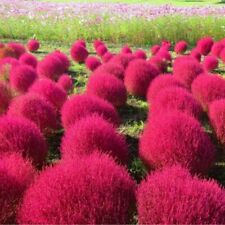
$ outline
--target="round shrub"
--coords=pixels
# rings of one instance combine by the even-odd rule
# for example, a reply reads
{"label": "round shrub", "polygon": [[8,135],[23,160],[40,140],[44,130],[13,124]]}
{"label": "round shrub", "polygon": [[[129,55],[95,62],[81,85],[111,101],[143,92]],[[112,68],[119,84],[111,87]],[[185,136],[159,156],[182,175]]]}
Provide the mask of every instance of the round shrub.
{"label": "round shrub", "polygon": [[225,81],[221,76],[217,75],[202,74],[196,78],[192,84],[192,85],[191,89],[194,96],[199,102],[202,105],[203,109],[207,111],[208,107],[208,106],[212,101],[222,99],[220,98],[225,98]]}
{"label": "round shrub", "polygon": [[193,49],[190,53],[190,56],[197,60],[199,62],[201,62],[201,57],[202,57],[200,53],[199,53],[197,49]]}
{"label": "round shrub", "polygon": [[113,56],[115,57],[111,57],[113,58],[109,61],[113,63],[122,65],[125,69],[126,68],[132,60],[136,59],[134,55],[132,54],[119,54],[117,55]]}
{"label": "round shrub", "polygon": [[104,45],[104,42],[100,40],[94,40],[93,45],[94,49],[96,50],[100,45]]}
{"label": "round shrub", "polygon": [[152,55],[153,55],[153,56],[157,54],[157,53],[160,49],[161,48],[160,45],[153,45],[150,50]]}
{"label": "round shrub", "polygon": [[157,56],[161,58],[166,61],[170,62],[172,59],[172,57],[168,50],[166,50],[163,48],[162,48],[157,52],[156,56]]}
{"label": "round shrub", "polygon": [[39,41],[34,39],[32,39],[28,41],[27,46],[28,50],[31,52],[35,52],[39,49],[40,45]]}
{"label": "round shrub", "polygon": [[138,220],[140,224],[225,224],[225,199],[224,190],[213,180],[208,181],[199,179],[198,177],[192,177],[187,170],[182,168],[179,166],[174,166],[169,168],[166,168],[162,171],[157,171],[148,176],[147,179],[142,181],[138,188],[137,193]]}
{"label": "round shrub", "polygon": [[67,159],[72,158],[77,155],[88,155],[92,153],[96,150],[105,153],[109,154],[113,157],[120,162],[127,163],[129,154],[127,145],[124,137],[116,131],[114,127],[108,122],[98,115],[90,115],[80,120],[72,125],[66,132],[62,140],[61,149],[62,157]]}
{"label": "round shrub", "polygon": [[33,180],[35,173],[34,169],[29,161],[23,159],[21,155],[13,153],[15,154],[6,154],[0,158],[0,206],[1,204],[0,213],[0,224],[16,224],[16,214],[19,206],[21,202],[25,191]]}
{"label": "round shrub", "polygon": [[61,87],[67,92],[71,91],[73,88],[73,81],[71,76],[67,74],[62,74],[57,82],[57,84]]}
{"label": "round shrub", "polygon": [[108,50],[106,46],[102,44],[103,45],[98,46],[96,50],[97,55],[101,57],[105,54],[106,54]]}
{"label": "round shrub", "polygon": [[167,62],[160,57],[158,56],[155,56],[151,57],[148,61],[149,63],[157,68],[160,73],[164,73],[167,72]]}
{"label": "round shrub", "polygon": [[109,102],[115,106],[115,107],[119,107],[124,105],[126,103],[127,97],[126,87],[125,87],[124,83],[113,75],[106,73],[95,73],[89,77],[87,84],[87,91],[86,89],[87,94],[97,96]]}
{"label": "round shrub", "polygon": [[82,118],[93,114],[101,115],[102,117],[116,126],[119,124],[119,116],[117,112],[113,106],[111,104],[104,100],[96,96],[84,95],[73,95],[66,101],[62,108],[61,113],[61,120],[64,128],[67,129],[76,122]]}
{"label": "round shrub", "polygon": [[157,116],[152,117],[145,128],[143,134],[140,139],[139,153],[141,158],[149,168],[159,168],[172,165],[179,163],[183,166],[188,168],[191,172],[196,173],[207,173],[214,161],[215,149],[210,139],[201,126],[199,122],[192,117],[184,113],[177,111],[173,111],[165,114],[161,114]]}
{"label": "round shrub", "polygon": [[153,79],[158,75],[159,71],[153,66],[149,63],[142,59],[137,59],[132,61],[131,61],[126,69],[124,82],[128,92],[132,94],[137,96],[141,96],[145,97],[147,92],[148,87]]}
{"label": "round shrub", "polygon": [[58,80],[61,74],[65,72],[65,68],[61,60],[56,56],[52,54],[50,54],[48,55],[38,63],[37,68],[37,72],[39,76],[39,77],[44,78],[48,78],[54,80]]}
{"label": "round shrub", "polygon": [[81,45],[86,48],[86,44],[85,40],[80,39],[80,40],[75,41],[75,44],[80,45]]}
{"label": "round shrub", "polygon": [[210,55],[209,55],[205,57],[203,62],[203,66],[205,70],[210,72],[214,70],[218,67],[218,62],[219,64],[217,57]]}
{"label": "round shrub", "polygon": [[186,41],[180,41],[178,42],[177,42],[174,48],[174,51],[178,54],[184,54],[186,52],[188,45]]}
{"label": "round shrub", "polygon": [[26,93],[29,88],[35,81],[37,78],[37,74],[34,68],[30,66],[26,65],[20,65],[16,67],[13,67],[10,71],[10,76],[9,78],[11,87],[15,89],[17,92],[22,93]]}
{"label": "round shrub", "polygon": [[164,114],[170,111],[175,110],[181,111],[186,113],[191,116],[192,116],[197,119],[201,119],[203,112],[201,106],[188,91],[183,88],[175,86],[171,86],[160,91],[151,103],[150,116],[156,116],[160,114]]}
{"label": "round shrub", "polygon": [[113,53],[107,52],[102,56],[102,62],[105,63],[109,62],[113,57],[115,55],[111,54]]}
{"label": "round shrub", "polygon": [[224,125],[225,117],[225,99],[219,99],[221,100],[216,100],[212,102],[209,106],[209,111],[208,115],[210,120],[210,122],[214,130],[216,135],[220,142],[224,145],[225,143],[225,123]]}
{"label": "round shrub", "polygon": [[200,39],[197,44],[197,48],[200,54],[201,53],[203,55],[208,55],[211,50],[212,47],[214,43],[213,39],[210,37],[205,37],[201,39]]}
{"label": "round shrub", "polygon": [[12,94],[10,87],[6,83],[0,82],[0,115],[4,114],[7,110],[11,100],[12,100],[13,97]]}
{"label": "round shrub", "polygon": [[173,87],[173,86],[178,87],[184,87],[179,81],[174,78],[174,76],[170,75],[161,75],[157,77],[151,82],[151,84],[148,89],[147,94],[147,99],[148,103],[151,103],[152,100],[154,100],[158,93],[162,90],[166,88]]}
{"label": "round shrub", "polygon": [[61,61],[62,67],[63,72],[65,72],[69,70],[70,65],[70,61],[66,54],[65,54],[62,52],[58,50],[54,51],[54,52],[49,55],[51,55],[56,57]]}
{"label": "round shrub", "polygon": [[45,140],[37,126],[32,122],[27,119],[19,117],[4,116],[0,118],[0,155],[6,153],[17,153],[21,154],[26,158],[30,158],[35,166],[41,167],[44,163],[47,155],[47,148]]}
{"label": "round shrub", "polygon": [[16,56],[16,55],[13,49],[9,47],[5,46],[4,46],[0,48],[0,60],[2,60],[2,59],[10,57],[15,58]]}
{"label": "round shrub", "polygon": [[40,79],[42,80],[37,80],[31,87],[29,90],[30,93],[35,93],[42,96],[47,100],[59,111],[66,100],[67,99],[67,95],[66,91],[62,88],[56,83],[48,79]]}
{"label": "round shrub", "polygon": [[71,48],[70,52],[72,59],[76,62],[80,63],[84,63],[89,54],[87,50],[83,45],[74,43]]}
{"label": "round shrub", "polygon": [[26,51],[25,47],[23,45],[19,43],[13,42],[11,42],[7,44],[8,47],[12,49],[13,49],[14,53],[16,58],[19,59],[21,55],[25,53]]}
{"label": "round shrub", "polygon": [[133,55],[137,58],[140,59],[146,59],[147,57],[147,56],[144,50],[140,49],[139,49],[135,51]]}
{"label": "round shrub", "polygon": [[81,158],[77,158],[75,162],[71,160],[64,161],[54,167],[48,169],[41,174],[34,184],[33,183],[26,193],[18,217],[18,223],[24,224],[126,224],[131,223],[133,210],[135,202],[135,183],[131,178],[125,168],[118,165],[110,158],[105,155],[95,154],[88,157]]}
{"label": "round shrub", "polygon": [[109,63],[106,63],[97,68],[96,73],[108,73],[113,75],[122,80],[124,79],[124,69],[122,65],[111,62],[107,62]]}
{"label": "round shrub", "polygon": [[225,47],[221,50],[220,54],[220,58],[225,65]]}
{"label": "round shrub", "polygon": [[124,46],[123,46],[120,52],[120,53],[125,54],[127,54],[132,53],[132,49],[127,45],[126,45]]}
{"label": "round shrub", "polygon": [[224,44],[221,42],[215,42],[212,47],[211,50],[210,54],[218,58],[219,58],[221,52],[224,48]]}
{"label": "round shrub", "polygon": [[39,95],[28,93],[28,94],[17,97],[13,100],[9,107],[8,114],[8,115],[13,116],[23,117],[28,119],[32,121],[39,127],[42,132],[43,133],[47,135],[52,133],[53,131],[57,129],[57,117],[56,112],[52,105]]}
{"label": "round shrub", "polygon": [[91,56],[87,57],[87,58],[85,62],[85,64],[88,70],[89,69],[91,71],[93,71],[97,69],[101,64],[100,60],[96,57],[94,56]]}
{"label": "round shrub", "polygon": [[182,56],[184,57],[178,57],[174,62],[173,67],[173,71],[174,77],[182,83],[188,88],[190,88],[193,81],[197,76],[203,72],[203,69],[200,63],[196,60],[191,57],[187,56]]}
{"label": "round shrub", "polygon": [[38,63],[38,62],[37,58],[33,55],[28,53],[24,53],[19,59],[19,62],[22,64],[30,66],[34,68],[36,68],[36,67]]}

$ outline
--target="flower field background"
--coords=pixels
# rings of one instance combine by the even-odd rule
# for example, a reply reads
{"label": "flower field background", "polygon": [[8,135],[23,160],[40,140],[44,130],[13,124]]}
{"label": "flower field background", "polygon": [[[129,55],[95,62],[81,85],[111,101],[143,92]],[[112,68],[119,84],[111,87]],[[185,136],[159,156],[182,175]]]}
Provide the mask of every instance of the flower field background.
{"label": "flower field background", "polygon": [[225,6],[222,1],[154,0],[111,0],[109,4],[104,1],[90,0],[79,2],[75,0],[0,0],[0,179],[0,223],[37,224],[204,224],[225,224],[225,218],[225,34]]}

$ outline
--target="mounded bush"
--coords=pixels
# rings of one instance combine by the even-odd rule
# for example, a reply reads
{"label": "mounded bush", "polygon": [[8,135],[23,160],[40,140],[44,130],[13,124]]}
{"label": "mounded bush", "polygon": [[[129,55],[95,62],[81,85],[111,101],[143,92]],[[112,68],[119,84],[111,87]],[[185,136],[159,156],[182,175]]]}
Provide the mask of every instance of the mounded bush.
{"label": "mounded bush", "polygon": [[37,58],[33,55],[29,53],[24,53],[19,59],[19,61],[20,63],[25,65],[32,66],[33,68],[37,68],[36,67],[38,63],[38,62]]}
{"label": "mounded bush", "polygon": [[133,54],[136,58],[141,59],[146,59],[147,57],[147,56],[144,50],[140,49],[137,49]]}
{"label": "mounded bush", "polygon": [[119,116],[113,105],[102,99],[96,96],[84,95],[73,95],[66,101],[62,108],[61,113],[61,118],[62,124],[65,129],[67,129],[71,126],[76,122],[82,118],[93,114],[101,115],[102,117],[116,126],[119,124]]}
{"label": "mounded bush", "polygon": [[201,39],[200,39],[197,44],[197,48],[200,54],[201,53],[203,55],[207,55],[209,54],[214,43],[213,39],[210,37],[205,37]]}
{"label": "mounded bush", "polygon": [[20,117],[4,116],[0,118],[0,155],[7,153],[17,153],[21,154],[26,158],[30,158],[35,166],[40,167],[44,164],[47,154],[47,146],[44,138],[37,126],[32,122],[27,119]]}
{"label": "mounded bush", "polygon": [[30,93],[14,98],[12,102],[9,107],[8,114],[8,115],[12,116],[23,117],[28,119],[35,123],[40,129],[42,133],[47,135],[53,133],[57,128],[57,117],[56,112],[53,106],[47,101],[42,97],[38,95]]}
{"label": "mounded bush", "polygon": [[66,101],[67,97],[66,91],[62,88],[56,83],[49,79],[41,79],[39,80],[38,80],[33,84],[29,90],[30,93],[34,93],[43,96],[47,100],[58,110],[60,110],[65,101]]}
{"label": "mounded bush", "polygon": [[202,74],[196,78],[192,84],[191,91],[192,89],[192,93],[202,106],[205,111],[209,110],[208,109],[209,104],[213,101],[216,100],[223,98],[225,98],[225,79],[224,79],[219,75]]}
{"label": "mounded bush", "polygon": [[127,100],[127,95],[126,88],[123,82],[117,78],[113,75],[106,73],[94,73],[94,74],[90,76],[88,80],[87,85],[86,93],[90,95],[94,95],[99,97],[109,102],[115,106],[115,107],[119,107],[124,106]]}
{"label": "mounded bush", "polygon": [[187,167],[192,173],[201,173],[205,174],[213,164],[215,155],[215,149],[209,137],[205,132],[201,126],[199,122],[192,117],[184,113],[177,111],[174,111],[152,117],[148,122],[140,139],[139,154],[142,160],[144,161],[148,168],[159,168],[174,165],[180,163],[183,167]]}
{"label": "mounded bush", "polygon": [[100,66],[101,66],[101,62],[100,61],[97,57],[93,56],[88,56],[85,62],[86,68],[90,70],[90,71],[94,71],[95,70]]}
{"label": "mounded bush", "polygon": [[136,96],[140,96],[144,97],[146,96],[148,87],[153,79],[159,74],[159,71],[153,66],[149,63],[142,59],[137,59],[132,61],[131,61],[125,71],[125,77],[124,82],[128,92]]}
{"label": "mounded bush", "polygon": [[39,41],[34,39],[32,39],[28,41],[27,46],[28,50],[31,52],[35,52],[39,49],[40,45]]}
{"label": "mounded bush", "polygon": [[217,68],[219,63],[217,57],[210,55],[209,55],[205,57],[203,62],[203,66],[206,71],[210,72],[216,69]]}
{"label": "mounded bush", "polygon": [[0,224],[16,224],[16,214],[19,206],[22,200],[25,191],[33,180],[35,173],[35,171],[31,164],[28,160],[23,159],[21,155],[13,153],[15,154],[6,154],[0,157],[0,206],[1,204],[0,213]]}
{"label": "mounded bush", "polygon": [[62,74],[57,82],[57,84],[61,87],[67,92],[71,91],[73,88],[73,81],[71,76],[67,74]]}
{"label": "mounded bush", "polygon": [[173,166],[175,167],[166,168],[162,171],[157,171],[149,175],[146,180],[142,181],[138,188],[137,193],[138,220],[140,224],[225,224],[225,199],[224,190],[215,181],[211,180],[209,181],[201,179],[197,177],[192,177],[187,170],[182,168],[179,166]]}
{"label": "mounded bush", "polygon": [[188,45],[186,41],[180,41],[178,42],[177,42],[174,48],[174,51],[178,54],[184,54],[186,52]]}
{"label": "mounded bush", "polygon": [[43,172],[31,187],[26,192],[18,217],[18,223],[23,224],[111,224],[127,224],[132,223],[133,214],[133,209],[135,202],[135,183],[131,178],[125,168],[118,165],[110,158],[104,155],[95,154],[88,157],[78,158],[76,161],[72,160],[62,162],[54,167],[50,168]]}
{"label": "mounded bush", "polygon": [[71,48],[70,53],[73,60],[78,63],[84,63],[89,54],[87,50],[83,45],[74,43]]}
{"label": "mounded bush", "polygon": [[89,155],[96,150],[105,153],[109,154],[113,157],[119,162],[127,163],[129,154],[127,145],[124,137],[116,131],[112,124],[111,124],[98,115],[91,115],[86,117],[85,117],[80,120],[72,125],[66,132],[62,140],[61,149],[62,157],[68,159],[73,158],[77,155]]}

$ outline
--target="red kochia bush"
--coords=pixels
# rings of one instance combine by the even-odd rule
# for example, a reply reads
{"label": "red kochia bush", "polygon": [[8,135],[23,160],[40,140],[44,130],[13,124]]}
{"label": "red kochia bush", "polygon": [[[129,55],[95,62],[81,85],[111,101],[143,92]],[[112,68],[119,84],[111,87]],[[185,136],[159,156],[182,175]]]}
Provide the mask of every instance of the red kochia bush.
{"label": "red kochia bush", "polygon": [[212,47],[214,43],[213,39],[210,37],[205,37],[201,39],[200,39],[197,44],[197,48],[200,54],[201,53],[203,55],[208,55],[209,51],[210,52]]}
{"label": "red kochia bush", "polygon": [[40,45],[39,41],[34,39],[32,39],[28,41],[27,46],[28,50],[31,52],[35,52],[39,49]]}
{"label": "red kochia bush", "polygon": [[210,140],[210,139],[204,131],[199,122],[192,117],[184,113],[176,111],[151,117],[148,123],[144,130],[144,132],[140,139],[140,145],[139,152],[140,156],[145,163],[149,167],[158,168],[179,163],[183,166],[188,168],[191,172],[196,173],[206,173],[212,164],[214,160],[215,150],[213,145]]}
{"label": "red kochia bush", "polygon": [[71,76],[67,74],[62,74],[57,82],[57,84],[61,87],[67,92],[71,91],[73,88],[73,81]]}
{"label": "red kochia bush", "polygon": [[9,88],[8,84],[1,82],[0,83],[0,115],[4,114],[7,110],[11,100],[13,96],[12,95],[11,89]]}
{"label": "red kochia bush", "polygon": [[158,72],[163,73],[167,72],[167,64],[166,60],[165,60],[162,58],[158,56],[154,56],[152,57],[147,61],[152,65],[154,66],[160,71]]}
{"label": "red kochia bush", "polygon": [[100,45],[104,45],[104,42],[100,40],[94,40],[93,45],[94,49],[96,50]]}
{"label": "red kochia bush", "polygon": [[209,111],[208,115],[212,126],[215,132],[217,137],[224,146],[225,142],[225,123],[224,125],[225,117],[225,99],[222,99],[214,101],[209,105]]}
{"label": "red kochia bush", "polygon": [[26,52],[26,49],[25,48],[22,44],[14,42],[11,42],[7,44],[8,47],[12,49],[13,49],[16,59],[17,58],[18,60],[20,56]]}
{"label": "red kochia bush", "polygon": [[1,60],[8,57],[12,57],[12,58],[16,57],[16,55],[13,49],[9,47],[5,46],[4,46],[0,48],[0,58]]}
{"label": "red kochia bush", "polygon": [[108,50],[106,46],[105,45],[101,45],[97,47],[96,51],[97,55],[101,57],[106,53],[107,53]]}
{"label": "red kochia bush", "polygon": [[162,48],[157,52],[156,56],[157,56],[163,59],[164,60],[169,61],[169,63],[172,59],[172,57],[168,50],[166,50],[163,48]]}
{"label": "red kochia bush", "polygon": [[11,153],[13,152],[22,154],[25,158],[30,158],[34,164],[34,165],[38,166],[42,166],[44,164],[47,154],[47,148],[46,143],[40,131],[36,125],[32,122],[27,119],[19,117],[4,116],[0,118],[0,155],[7,152]]}
{"label": "red kochia bush", "polygon": [[62,88],[56,83],[48,79],[42,79],[37,81],[30,87],[29,92],[38,94],[42,96],[48,100],[57,110],[61,110],[60,109],[66,100],[67,96],[67,95],[63,88]]}
{"label": "red kochia bush", "polygon": [[179,87],[172,86],[160,91],[153,101],[152,100],[151,105],[150,116],[156,116],[161,113],[162,114],[164,114],[172,110],[178,110],[186,113],[191,116],[192,116],[197,119],[201,119],[203,112],[201,106],[188,91],[183,88]]}
{"label": "red kochia bush", "polygon": [[75,123],[71,128],[67,130],[63,138],[61,146],[61,151],[63,158],[68,158],[66,159],[73,158],[77,155],[90,155],[93,151],[98,150],[102,152],[108,153],[120,162],[127,163],[129,154],[127,145],[124,137],[118,133],[112,125],[101,117],[97,115],[91,115],[82,119]]}
{"label": "red kochia bush", "polygon": [[114,55],[112,53],[108,52],[106,52],[102,57],[102,62],[105,63],[109,62],[112,58]]}
{"label": "red kochia bush", "polygon": [[225,47],[223,43],[220,41],[219,42],[215,42],[212,47],[211,50],[211,55],[216,56],[218,59],[219,57],[221,52],[224,48]]}
{"label": "red kochia bush", "polygon": [[128,52],[128,54],[131,53],[132,53],[132,49],[127,45],[126,45],[124,46],[123,46],[120,52],[120,53],[125,54],[123,53],[127,54]]}
{"label": "red kochia bush", "polygon": [[0,206],[1,204],[0,213],[0,224],[15,224],[17,220],[15,220],[18,207],[22,200],[25,191],[33,180],[35,173],[34,169],[29,161],[23,159],[21,155],[13,153],[15,154],[8,154],[1,156],[0,161]]}
{"label": "red kochia bush", "polygon": [[158,93],[162,90],[166,88],[175,86],[176,87],[184,87],[179,81],[175,79],[173,75],[161,75],[157,77],[151,82],[151,84],[148,89],[147,94],[147,99],[148,103],[151,103],[152,100],[154,100]]}
{"label": "red kochia bush", "polygon": [[221,76],[217,75],[202,74],[196,78],[192,84],[192,85],[191,89],[194,96],[200,103],[202,105],[203,109],[207,111],[208,107],[208,106],[212,101],[217,100],[223,98],[225,98],[225,81]]}
{"label": "red kochia bush", "polygon": [[95,73],[89,77],[87,84],[87,91],[86,89],[87,94],[97,96],[109,102],[115,106],[115,107],[119,107],[124,105],[126,103],[127,99],[127,92],[124,83],[113,75],[106,73]]}
{"label": "red kochia bush", "polygon": [[48,78],[54,80],[58,80],[61,74],[65,72],[65,68],[62,62],[58,57],[53,54],[50,54],[46,56],[45,55],[44,59],[43,59],[38,63],[37,68],[37,72],[40,77],[44,78]]}
{"label": "red kochia bush", "polygon": [[98,73],[109,73],[113,75],[122,80],[124,79],[124,69],[122,65],[111,62],[107,62],[109,63],[106,63],[97,68],[95,72]]}
{"label": "red kochia bush", "polygon": [[210,55],[209,55],[205,57],[203,62],[203,66],[206,71],[211,71],[217,68],[218,66],[218,62],[219,64],[217,57]]}
{"label": "red kochia bush", "polygon": [[112,159],[105,155],[95,154],[90,156],[82,158],[77,158],[75,162],[71,160],[64,161],[54,167],[50,168],[43,172],[31,187],[27,190],[19,213],[18,220],[18,224],[127,224],[131,223],[133,216],[133,212],[135,201],[135,183],[131,178],[125,168],[118,165]]}
{"label": "red kochia bush", "polygon": [[182,54],[186,52],[188,45],[186,41],[180,41],[178,42],[177,42],[174,48],[174,51],[178,54]]}
{"label": "red kochia bush", "polygon": [[141,96],[145,97],[147,92],[147,89],[153,79],[158,75],[159,71],[153,66],[149,63],[142,59],[137,59],[130,62],[125,72],[125,77],[124,81],[128,92],[132,94],[137,96]]}
{"label": "red kochia bush", "polygon": [[22,64],[28,65],[34,67],[32,68],[36,68],[36,67],[38,63],[38,62],[37,58],[33,55],[28,53],[24,53],[19,59],[19,62]]}
{"label": "red kochia bush", "polygon": [[153,56],[157,54],[157,53],[160,49],[160,45],[153,45],[150,50],[152,55],[153,55]]}
{"label": "red kochia bush", "polygon": [[225,47],[221,50],[220,54],[220,58],[225,65]]}
{"label": "red kochia bush", "polygon": [[113,58],[109,61],[113,63],[122,65],[125,69],[126,68],[132,60],[136,59],[134,55],[132,54],[119,54],[117,55],[113,56],[115,57],[111,57]]}
{"label": "red kochia bush", "polygon": [[34,83],[37,78],[37,74],[34,68],[30,66],[26,65],[19,65],[21,66],[14,67],[11,69],[9,78],[11,87],[13,88],[20,93],[22,93],[27,92],[28,88]]}
{"label": "red kochia bush", "polygon": [[147,56],[144,50],[140,49],[139,49],[135,51],[133,55],[137,58],[140,59],[146,59],[147,57]]}
{"label": "red kochia bush", "polygon": [[91,71],[93,71],[97,69],[101,64],[100,60],[96,57],[94,56],[91,56],[87,57],[87,58],[85,62],[85,64],[88,70],[89,69]]}
{"label": "red kochia bush", "polygon": [[202,57],[200,53],[199,53],[197,49],[193,49],[190,53],[189,55],[195,59],[199,62],[201,62],[201,57]]}
{"label": "red kochia bush", "polygon": [[193,58],[189,56],[181,56],[183,57],[179,57],[174,61],[173,68],[173,73],[175,78],[181,82],[188,88],[190,88],[193,81],[199,74],[203,72],[203,69],[199,62]]}
{"label": "red kochia bush", "polygon": [[63,106],[61,112],[61,117],[62,123],[64,128],[67,129],[76,122],[82,118],[93,114],[97,114],[102,116],[102,117],[116,126],[119,124],[119,116],[113,105],[112,105],[106,101],[96,96],[84,95],[74,95],[68,99]]}
{"label": "red kochia bush", "polygon": [[75,44],[80,45],[81,45],[86,48],[86,44],[85,40],[80,39],[80,40],[75,41]]}
{"label": "red kochia bush", "polygon": [[83,45],[74,43],[71,48],[70,53],[73,60],[79,63],[84,63],[89,54],[87,50]]}
{"label": "red kochia bush", "polygon": [[70,65],[70,61],[67,55],[62,52],[58,50],[57,50],[52,53],[51,54],[51,55],[56,57],[61,61],[62,67],[63,72],[65,72],[69,70]]}
{"label": "red kochia bush", "polygon": [[23,117],[28,119],[34,122],[40,129],[44,134],[50,134],[55,130],[57,129],[57,118],[55,110],[52,105],[39,95],[28,93],[28,94],[20,96],[14,99],[10,105],[8,112],[8,115],[13,116]]}
{"label": "red kochia bush", "polygon": [[201,180],[197,177],[192,177],[187,170],[182,168],[179,166],[173,166],[175,167],[166,168],[162,171],[157,171],[148,176],[146,180],[142,181],[137,191],[138,220],[140,224],[225,224],[225,199],[224,190],[214,181]]}

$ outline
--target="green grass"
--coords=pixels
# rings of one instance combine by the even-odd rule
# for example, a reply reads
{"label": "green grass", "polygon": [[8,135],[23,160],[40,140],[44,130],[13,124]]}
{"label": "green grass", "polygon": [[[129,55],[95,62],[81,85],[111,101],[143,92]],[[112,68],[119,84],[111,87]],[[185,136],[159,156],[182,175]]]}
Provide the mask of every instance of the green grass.
{"label": "green grass", "polygon": [[153,44],[158,43],[163,39],[167,39],[174,43],[179,40],[185,39],[189,44],[194,45],[199,38],[209,35],[218,40],[225,37],[225,17],[194,17],[170,16],[168,17],[162,17],[149,21],[138,18],[127,21],[118,20],[110,23],[107,17],[99,24],[84,25],[79,23],[78,19],[69,19],[67,18],[56,21],[49,20],[44,22],[41,20],[33,19],[31,20],[26,17],[18,19],[16,18],[9,18],[4,20],[0,20],[0,38],[18,39],[22,39],[26,40],[30,38],[35,37],[42,41],[53,41],[60,42],[64,44],[71,44],[74,40],[82,38],[91,43],[95,39],[99,38],[108,42],[116,44],[123,43],[127,43],[136,46],[141,46],[145,45],[149,46]]}
{"label": "green grass", "polygon": [[[146,169],[141,161],[138,157],[138,140],[144,128],[144,126],[147,116],[148,110],[148,105],[144,99],[138,98],[130,95],[126,105],[118,110],[121,120],[121,124],[119,128],[120,132],[125,135],[128,144],[131,157],[128,167],[130,173],[138,183],[146,176]],[[214,178],[218,180],[218,182],[225,186],[225,153],[222,154],[221,147],[214,135],[210,126],[209,127],[208,118],[203,118],[205,119],[201,122],[217,147],[218,154],[217,161],[212,169],[209,174],[209,178]],[[70,69],[69,73],[73,76],[74,80],[74,93],[80,93],[84,92],[89,73],[86,69],[84,65],[73,64]],[[58,130],[55,135],[48,139],[50,153],[48,159],[48,163],[53,163],[57,162],[60,157],[59,148],[61,139],[63,134],[63,130]],[[35,55],[40,59],[47,54],[55,49],[59,49],[69,55],[69,45],[49,42],[42,42],[41,48]],[[108,44],[110,51],[114,52],[118,52],[121,45]],[[217,72],[221,74],[221,75],[225,74],[225,68],[221,65]],[[89,51],[93,54],[93,49],[91,44],[88,44]],[[6,42],[11,41],[6,39],[0,39],[0,42]],[[145,50],[149,50],[146,47]]]}
{"label": "green grass", "polygon": [[165,4],[172,4],[178,6],[197,6],[212,5],[219,4],[223,2],[219,0],[181,0],[111,0],[107,1],[101,0],[42,0],[40,1],[51,2],[83,2],[81,3],[88,2],[93,2],[112,3],[147,3],[156,5]]}

